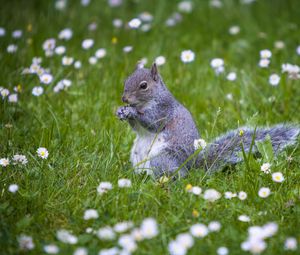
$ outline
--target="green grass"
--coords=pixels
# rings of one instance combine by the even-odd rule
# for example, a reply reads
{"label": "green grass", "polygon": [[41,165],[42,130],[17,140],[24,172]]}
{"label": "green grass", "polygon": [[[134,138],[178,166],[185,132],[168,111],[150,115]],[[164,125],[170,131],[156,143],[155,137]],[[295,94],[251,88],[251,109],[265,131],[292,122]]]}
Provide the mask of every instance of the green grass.
{"label": "green grass", "polygon": [[[167,63],[159,69],[165,82],[176,98],[190,110],[204,139],[209,140],[227,130],[246,124],[256,126],[269,125],[282,122],[299,123],[300,87],[299,80],[291,80],[281,73],[281,64],[287,62],[300,65],[300,57],[296,53],[296,48],[299,43],[300,20],[299,16],[300,2],[296,0],[259,0],[250,5],[243,5],[238,1],[226,0],[220,9],[210,7],[208,1],[194,1],[193,13],[183,15],[182,22],[171,28],[164,26],[164,21],[177,9],[177,1],[125,1],[121,7],[109,8],[106,1],[92,1],[88,7],[82,7],[79,1],[69,1],[66,11],[57,11],[54,7],[54,1],[1,1],[0,24],[7,30],[6,36],[0,38],[0,85],[11,90],[20,83],[23,89],[16,104],[0,99],[0,158],[12,156],[17,153],[26,155],[30,162],[25,166],[14,166],[0,167],[0,254],[20,254],[17,239],[21,234],[32,235],[36,248],[27,254],[43,254],[43,245],[55,242],[60,248],[62,254],[71,254],[79,245],[88,248],[90,254],[97,254],[100,249],[112,247],[117,243],[100,241],[96,236],[84,233],[87,227],[98,228],[125,220],[131,220],[138,226],[145,217],[154,217],[159,224],[160,233],[157,238],[139,243],[135,254],[167,254],[168,242],[197,222],[206,224],[213,220],[221,221],[221,231],[198,240],[188,254],[215,254],[218,247],[227,246],[231,254],[243,254],[240,245],[247,238],[247,227],[273,221],[279,225],[279,232],[267,241],[268,246],[264,254],[293,254],[284,250],[284,242],[287,237],[294,236],[300,241],[300,170],[300,150],[292,148],[282,153],[272,164],[272,171],[282,171],[286,180],[280,184],[272,181],[270,175],[262,175],[260,171],[261,162],[249,158],[250,171],[244,163],[229,172],[221,172],[209,177],[201,170],[193,170],[187,178],[163,184],[144,176],[135,175],[129,161],[130,148],[135,137],[127,124],[117,120],[113,113],[120,105],[124,79],[132,72],[137,61],[143,57],[148,57],[148,66],[159,55],[166,56]],[[57,38],[59,31],[67,27],[73,28],[73,38],[69,41],[59,41],[58,45],[66,45],[68,55],[82,61],[82,68],[77,70],[72,67],[62,67],[60,56],[45,57],[41,44],[48,38]],[[42,85],[46,92],[38,98],[31,94],[32,87],[41,85],[36,75],[21,75],[23,68],[29,67],[34,56],[43,56],[42,66],[50,69],[55,81],[48,85]],[[184,187],[189,183],[205,189],[214,188],[220,191],[247,192],[248,198],[242,201],[237,198],[230,200],[224,198],[212,203],[186,192]],[[127,21],[148,10],[154,17],[152,29],[146,32],[112,28],[112,18],[118,18]],[[237,80],[233,82],[227,81],[225,75],[216,76],[210,65],[210,60],[217,57],[224,58],[226,72],[237,71]],[[79,243],[73,246],[60,243],[56,238],[56,231],[64,228],[69,230],[79,237]],[[258,68],[259,51],[266,48],[273,52],[269,69]],[[92,67],[87,59],[100,47],[107,48],[107,56]],[[55,95],[53,88],[58,80],[65,78],[72,80],[72,87]],[[180,61],[180,52],[185,49],[192,49],[196,54],[195,62],[184,64]],[[101,181],[111,181],[115,187],[102,197],[97,194],[96,188]],[[99,220],[83,221],[84,210],[94,207],[99,213]],[[131,189],[117,189],[118,178],[130,178],[133,184]],[[268,79],[273,72],[282,76],[278,87],[269,86]],[[92,37],[95,41],[94,47],[86,52],[81,47],[81,41]],[[273,194],[265,199],[258,197],[258,189],[263,186],[269,187]],[[47,147],[50,157],[46,160],[37,157],[36,151],[38,147]],[[9,43],[16,43],[19,48],[15,54],[8,54],[5,49]],[[228,30],[232,25],[239,25],[242,31],[236,36],[229,35]],[[16,29],[23,29],[22,39],[12,39],[10,33]],[[252,219],[249,223],[239,222],[236,217],[244,213]],[[13,183],[19,184],[19,191],[14,194],[8,192],[8,186]],[[276,40],[282,40],[286,47],[281,50],[273,48]],[[132,45],[134,50],[126,55],[121,49],[127,45]],[[89,31],[87,27],[92,22],[97,22],[97,31]],[[199,217],[192,217],[193,208],[199,212]],[[226,98],[228,93],[232,93],[233,101]],[[112,44],[112,37],[117,37],[117,44]],[[287,161],[288,155],[293,157],[292,163]],[[28,24],[32,24],[32,31],[28,31]]]}

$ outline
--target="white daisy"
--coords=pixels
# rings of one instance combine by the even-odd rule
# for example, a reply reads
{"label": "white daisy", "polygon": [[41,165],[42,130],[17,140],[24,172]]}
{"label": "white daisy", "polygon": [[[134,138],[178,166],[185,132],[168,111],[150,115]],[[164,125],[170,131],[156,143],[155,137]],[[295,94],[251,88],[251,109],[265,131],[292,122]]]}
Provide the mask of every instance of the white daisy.
{"label": "white daisy", "polygon": [[227,80],[231,81],[235,81],[237,77],[237,76],[235,72],[232,72],[228,73],[228,75],[226,77]]}
{"label": "white daisy", "polygon": [[65,53],[66,51],[66,50],[65,46],[58,46],[55,48],[55,52],[57,55],[61,55]]}
{"label": "white daisy", "polygon": [[80,69],[82,65],[81,62],[82,61],[77,60],[79,61],[75,61],[74,66],[76,69]]}
{"label": "white daisy", "polygon": [[197,186],[193,186],[190,192],[194,194],[195,195],[200,195],[202,191],[202,189],[201,188]]}
{"label": "white daisy", "polygon": [[192,225],[190,228],[190,232],[192,235],[192,236],[196,237],[201,238],[205,237],[208,233],[209,232],[207,227],[203,224],[197,223],[199,224]]}
{"label": "white daisy", "polygon": [[87,209],[84,213],[84,217],[83,215],[84,220],[95,219],[97,219],[99,216],[98,212],[96,211],[98,210],[92,209]]}
{"label": "white daisy", "polygon": [[259,197],[264,198],[268,197],[271,193],[270,189],[267,187],[264,187],[260,188],[260,189],[258,193]]}
{"label": "white daisy", "polygon": [[166,62],[166,58],[163,56],[159,56],[155,58],[155,63],[158,65],[156,66],[161,66],[165,64]]}
{"label": "white daisy", "polygon": [[272,178],[274,182],[278,182],[279,183],[283,182],[285,178],[284,177],[282,173],[280,172],[276,172],[272,174]]}
{"label": "white daisy", "polygon": [[34,96],[38,96],[42,95],[44,91],[43,87],[39,86],[35,86],[37,87],[33,87],[32,92],[32,93]]}
{"label": "white daisy", "polygon": [[83,40],[82,44],[82,48],[88,50],[86,49],[90,49],[94,44],[94,40],[92,39],[87,39]]}
{"label": "white daisy", "polygon": [[263,163],[263,165],[261,167],[261,171],[265,173],[265,174],[269,174],[271,171],[271,164],[269,163]]}
{"label": "white daisy", "polygon": [[31,236],[23,235],[21,235],[18,239],[20,249],[25,251],[27,250],[31,250],[35,248],[35,245]]}
{"label": "white daisy", "polygon": [[107,191],[112,189],[112,184],[109,182],[101,182],[97,188],[97,192],[100,194],[106,193]]}
{"label": "white daisy", "polygon": [[47,149],[43,147],[41,147],[37,149],[37,152],[38,156],[42,158],[43,159],[47,159],[49,154]]}
{"label": "white daisy", "polygon": [[58,36],[59,39],[64,40],[70,40],[72,38],[73,34],[73,33],[72,29],[68,28],[66,28],[61,31],[60,32]]}
{"label": "white daisy", "polygon": [[18,47],[18,46],[14,44],[10,44],[9,46],[8,44],[7,51],[9,53],[15,53],[17,51]]}
{"label": "white daisy", "polygon": [[54,77],[50,74],[48,73],[44,73],[38,78],[40,78],[40,82],[44,84],[50,84],[52,82],[53,78]]}
{"label": "white daisy", "polygon": [[95,56],[99,59],[104,58],[106,55],[106,49],[102,48],[101,48],[97,50],[95,54]]}
{"label": "white daisy", "polygon": [[272,52],[270,50],[266,49],[262,50],[260,52],[260,57],[264,59],[267,59],[271,58],[272,54]]}
{"label": "white daisy", "polygon": [[286,250],[290,250],[294,251],[297,250],[297,239],[293,237],[288,237],[285,241],[284,245],[284,249]]}
{"label": "white daisy", "polygon": [[235,35],[239,33],[240,31],[240,27],[235,25],[236,26],[231,26],[229,29],[229,34],[231,35]]}
{"label": "white daisy", "polygon": [[10,191],[8,192],[15,193],[18,191],[19,187],[17,184],[10,184],[8,190]]}
{"label": "white daisy", "polygon": [[77,247],[73,254],[74,255],[88,255],[88,251],[87,248],[82,247],[78,247],[78,249]]}
{"label": "white daisy", "polygon": [[207,145],[206,141],[203,139],[195,139],[193,145],[194,145],[194,149],[197,150],[201,148],[202,150],[205,149],[205,148]]}
{"label": "white daisy", "polygon": [[131,180],[127,179],[126,179],[122,178],[124,179],[119,179],[118,182],[118,186],[121,188],[126,188],[131,187]]}
{"label": "white daisy", "polygon": [[0,27],[0,37],[1,37],[5,36],[6,32],[6,30],[2,27]]}
{"label": "white daisy", "polygon": [[193,8],[193,2],[191,1],[182,1],[178,3],[178,9],[179,11],[184,13],[188,13],[192,12]]}
{"label": "white daisy", "polygon": [[150,239],[158,235],[159,232],[158,229],[157,223],[155,219],[153,218],[145,218],[141,224],[140,228],[141,234],[142,235],[144,239]]}
{"label": "white daisy", "polygon": [[141,24],[141,20],[137,18],[135,18],[131,20],[128,22],[129,27],[133,29],[137,29]]}
{"label": "white daisy", "polygon": [[240,215],[238,218],[239,221],[245,222],[249,222],[250,221],[250,217],[246,215]]}
{"label": "white daisy", "polygon": [[280,76],[276,74],[272,74],[271,76],[270,74],[269,81],[270,85],[275,86],[277,86],[279,84],[280,80]]}
{"label": "white daisy", "polygon": [[8,101],[11,103],[16,103],[18,100],[18,95],[16,94],[11,94],[10,96],[9,94]]}
{"label": "white daisy", "polygon": [[7,158],[1,158],[0,161],[0,166],[1,166],[5,167],[9,165],[9,159]]}
{"label": "white daisy", "polygon": [[55,48],[56,44],[56,40],[52,38],[49,39],[48,39],[43,43],[43,47],[44,51],[53,51]]}
{"label": "white daisy", "polygon": [[48,254],[57,254],[59,251],[59,247],[53,244],[48,244],[50,245],[46,245],[43,247],[45,252]]}
{"label": "white daisy", "polygon": [[133,49],[133,47],[131,46],[127,46],[123,47],[123,52],[128,53],[132,51]]}
{"label": "white daisy", "polygon": [[221,229],[221,225],[220,222],[216,221],[213,221],[209,223],[208,227],[209,231],[213,232],[217,232]]}
{"label": "white daisy", "polygon": [[78,242],[78,238],[70,233],[70,232],[64,229],[60,229],[62,230],[58,230],[56,234],[57,239],[62,242],[68,244],[76,244]]}
{"label": "white daisy", "polygon": [[12,37],[16,39],[19,38],[21,38],[23,34],[23,31],[21,30],[16,30],[12,32]]}
{"label": "white daisy", "polygon": [[240,191],[238,194],[238,198],[241,200],[245,200],[247,197],[247,193],[243,191]]}
{"label": "white daisy", "polygon": [[184,63],[189,63],[194,61],[195,57],[195,53],[193,51],[189,50],[185,50],[181,52],[181,61]]}
{"label": "white daisy", "polygon": [[219,247],[217,250],[217,254],[220,255],[227,255],[228,253],[229,252],[227,247]]}
{"label": "white daisy", "polygon": [[264,59],[260,59],[259,64],[258,65],[262,68],[267,68],[269,66],[270,62],[270,60],[266,58]]}
{"label": "white daisy", "polygon": [[217,191],[214,189],[208,189],[204,192],[204,196],[203,196],[205,200],[207,200],[211,202],[213,202],[219,199],[220,197],[221,199],[221,194]]}
{"label": "white daisy", "polygon": [[110,227],[102,227],[104,228],[100,228],[97,232],[97,235],[99,239],[107,241],[105,240],[114,240],[116,236],[116,235],[112,228]]}
{"label": "white daisy", "polygon": [[89,58],[89,62],[91,65],[95,65],[97,62],[98,61],[96,57],[93,56]]}
{"label": "white daisy", "polygon": [[73,64],[74,58],[72,57],[64,56],[62,59],[62,65],[67,66],[69,66]]}

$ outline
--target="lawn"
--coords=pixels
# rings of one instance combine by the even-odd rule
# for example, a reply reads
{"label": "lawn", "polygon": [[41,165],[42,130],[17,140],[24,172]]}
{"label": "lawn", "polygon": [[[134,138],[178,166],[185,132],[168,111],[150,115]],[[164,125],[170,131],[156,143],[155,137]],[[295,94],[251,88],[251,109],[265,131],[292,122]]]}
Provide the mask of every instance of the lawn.
{"label": "lawn", "polygon": [[[220,254],[298,254],[300,250],[300,155],[299,142],[272,159],[270,149],[258,159],[247,155],[246,162],[226,171],[220,171],[213,175],[207,175],[203,169],[192,169],[186,178],[174,180],[155,179],[150,176],[135,174],[129,160],[131,147],[135,136],[127,123],[119,121],[115,115],[116,109],[123,104],[121,100],[124,80],[134,71],[137,61],[144,59],[148,68],[155,60],[167,86],[177,99],[191,111],[203,139],[208,143],[223,132],[243,126],[270,126],[277,123],[300,123],[300,71],[295,66],[284,72],[283,64],[300,65],[300,2],[296,0],[197,0],[184,2],[161,0],[112,0],[108,1],[52,0],[13,0],[1,2],[0,15],[0,121],[0,189],[0,254],[100,254]],[[263,226],[269,234],[249,245],[244,243],[255,230],[261,234],[262,230],[252,226]],[[180,59],[183,50],[191,50],[195,55],[194,61],[186,63]],[[204,199],[205,190],[215,189],[221,197],[215,201]],[[272,179],[272,173],[281,172],[284,180],[278,183]],[[258,192],[263,187],[270,188],[270,195],[264,198]],[[269,162],[271,173],[264,173],[260,167]],[[193,235],[179,235],[191,231]]]}

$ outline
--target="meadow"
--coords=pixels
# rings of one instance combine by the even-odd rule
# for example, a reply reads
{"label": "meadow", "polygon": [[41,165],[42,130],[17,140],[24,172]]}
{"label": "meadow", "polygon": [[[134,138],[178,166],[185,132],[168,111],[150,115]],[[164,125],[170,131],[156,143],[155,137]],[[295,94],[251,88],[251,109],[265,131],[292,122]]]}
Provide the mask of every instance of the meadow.
{"label": "meadow", "polygon": [[[124,80],[134,69],[137,61],[142,60],[148,68],[155,61],[166,84],[175,97],[190,110],[204,140],[208,143],[223,132],[243,126],[268,126],[278,123],[300,123],[300,33],[300,2],[296,0],[200,0],[196,1],[138,0],[73,0],[37,1],[13,0],[1,2],[0,15],[0,121],[0,254],[72,254],[76,255],[99,254],[173,254],[299,254],[300,230],[300,155],[299,142],[274,158],[267,142],[261,145],[262,159],[246,155],[245,162],[225,171],[207,175],[203,169],[192,169],[186,178],[174,180],[135,174],[129,160],[131,147],[135,136],[127,123],[118,120],[114,112],[123,104],[121,100]],[[181,54],[189,49],[188,55]]]}

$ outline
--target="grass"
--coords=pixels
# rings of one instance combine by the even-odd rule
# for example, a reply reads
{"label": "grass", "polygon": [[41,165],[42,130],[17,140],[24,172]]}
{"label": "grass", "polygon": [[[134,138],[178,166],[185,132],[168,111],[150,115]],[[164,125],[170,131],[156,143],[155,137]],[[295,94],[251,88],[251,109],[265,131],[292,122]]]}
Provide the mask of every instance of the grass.
{"label": "grass", "polygon": [[[190,110],[204,139],[210,141],[216,136],[230,129],[243,125],[263,126],[283,122],[299,123],[300,88],[299,80],[290,80],[281,73],[281,64],[286,62],[299,64],[300,58],[296,53],[300,26],[299,14],[300,2],[295,0],[273,0],[257,1],[249,5],[243,5],[238,1],[226,0],[220,9],[210,7],[208,1],[194,1],[193,13],[183,15],[183,21],[171,28],[163,25],[165,21],[177,8],[177,1],[125,1],[121,7],[111,9],[105,1],[92,1],[88,7],[82,7],[79,1],[69,1],[65,11],[55,10],[53,1],[14,1],[1,2],[0,17],[0,26],[6,27],[7,35],[0,38],[0,77],[2,86],[12,91],[14,86],[21,84],[23,90],[16,105],[0,99],[0,158],[13,156],[18,153],[26,155],[30,163],[23,167],[11,165],[0,168],[0,254],[20,254],[17,239],[22,233],[33,237],[36,248],[26,254],[42,254],[44,244],[55,243],[61,248],[61,254],[71,254],[78,245],[88,248],[90,254],[97,254],[100,249],[114,246],[116,242],[102,242],[95,236],[84,233],[87,227],[98,228],[125,220],[131,220],[138,226],[145,217],[154,217],[159,224],[160,235],[152,240],[140,242],[136,254],[167,254],[168,242],[197,222],[206,224],[213,220],[221,221],[222,230],[197,241],[188,254],[215,254],[218,247],[227,246],[231,254],[243,254],[240,245],[247,237],[247,227],[254,225],[262,225],[273,220],[279,225],[279,232],[267,241],[268,246],[264,254],[293,254],[284,250],[284,242],[287,237],[294,236],[300,241],[299,229],[300,197],[300,150],[292,148],[282,153],[272,164],[272,172],[281,171],[285,177],[284,183],[274,183],[270,177],[260,173],[260,162],[252,158],[228,172],[221,172],[209,177],[201,170],[193,170],[187,178],[164,184],[145,176],[135,175],[129,161],[130,148],[135,137],[128,125],[117,120],[113,112],[120,106],[124,79],[132,72],[137,61],[143,57],[148,57],[148,65],[159,55],[166,56],[167,63],[159,69],[165,82],[176,98]],[[82,61],[83,66],[79,70],[61,65],[61,56],[46,58],[41,45],[48,38],[57,38],[58,32],[67,27],[73,28],[74,35],[70,41],[58,43],[67,47],[67,54]],[[35,98],[31,93],[32,87],[40,85],[38,77],[33,75],[21,75],[23,68],[29,67],[34,56],[43,56],[42,66],[49,68],[54,76],[54,82],[44,86],[45,94]],[[210,203],[185,191],[185,186],[190,183],[205,189],[214,188],[223,193],[227,191],[245,191],[249,195],[246,200],[222,198],[214,203]],[[111,25],[114,17],[127,21],[144,11],[149,11],[154,17],[152,29],[148,33],[115,28]],[[236,71],[238,77],[235,82],[227,81],[225,75],[216,76],[209,64],[211,59],[217,57],[224,58],[226,71]],[[73,246],[60,243],[56,238],[56,231],[64,228],[70,230],[80,238],[78,244]],[[258,67],[259,51],[266,48],[273,51],[270,68],[262,69]],[[93,66],[88,63],[88,58],[100,47],[106,48],[108,53],[106,57]],[[53,88],[57,81],[64,78],[72,79],[72,87],[55,95]],[[101,180],[114,183],[114,189],[100,197],[95,190]],[[184,64],[180,61],[180,52],[185,49],[192,49],[196,54],[195,62]],[[95,208],[99,213],[99,219],[92,221],[83,221],[83,212],[89,208]],[[124,177],[131,179],[133,184],[131,189],[117,189],[117,180]],[[268,85],[268,77],[273,73],[281,74],[281,80],[277,88]],[[272,189],[272,195],[265,199],[259,198],[257,192],[262,185]],[[38,158],[36,153],[37,147],[46,147],[49,151],[49,157],[46,161]],[[95,41],[94,47],[86,52],[81,47],[81,41],[92,37]],[[16,43],[19,48],[15,54],[8,54],[5,49],[9,43]],[[21,39],[12,39],[9,33],[16,29],[22,29],[24,34]],[[227,30],[233,25],[239,25],[242,31],[233,37]],[[8,192],[8,185],[17,182],[20,190],[15,194]],[[247,214],[251,219],[250,224],[236,220],[240,214]],[[279,50],[273,47],[276,40],[283,40],[286,48]],[[92,21],[98,24],[97,30],[91,32],[86,28]],[[134,50],[126,55],[121,49],[127,45],[132,45]],[[192,212],[195,208],[199,213],[199,217],[194,217]],[[233,101],[226,98],[227,93],[232,93]],[[112,43],[112,37],[117,37],[117,44]],[[287,161],[288,155],[293,157],[292,162]]]}

